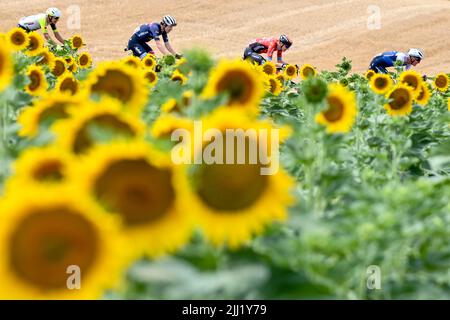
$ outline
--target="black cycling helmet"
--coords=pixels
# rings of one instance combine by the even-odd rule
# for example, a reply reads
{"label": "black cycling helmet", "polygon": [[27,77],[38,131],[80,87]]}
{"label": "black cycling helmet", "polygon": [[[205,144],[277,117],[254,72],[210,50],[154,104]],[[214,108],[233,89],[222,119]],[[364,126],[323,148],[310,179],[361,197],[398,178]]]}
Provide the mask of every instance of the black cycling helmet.
{"label": "black cycling helmet", "polygon": [[293,42],[289,39],[289,37],[285,35],[281,35],[279,39],[279,41],[283,44],[288,48],[292,45]]}

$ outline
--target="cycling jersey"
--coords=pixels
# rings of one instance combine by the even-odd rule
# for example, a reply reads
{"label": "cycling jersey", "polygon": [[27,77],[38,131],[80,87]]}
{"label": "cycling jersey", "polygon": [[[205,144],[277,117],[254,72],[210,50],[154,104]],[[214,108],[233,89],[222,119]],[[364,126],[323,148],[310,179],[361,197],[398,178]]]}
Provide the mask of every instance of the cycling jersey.
{"label": "cycling jersey", "polygon": [[376,72],[386,73],[388,72],[386,68],[391,67],[395,65],[397,61],[400,61],[402,66],[407,70],[411,68],[411,64],[406,64],[407,55],[403,53],[394,51],[385,52],[374,57],[371,63],[369,68]]}
{"label": "cycling jersey", "polygon": [[145,24],[136,29],[135,32],[132,37],[135,40],[142,43],[148,42],[154,39],[154,40],[158,41],[160,40],[160,36],[162,36],[164,42],[169,42],[169,40],[168,36],[166,32],[162,31],[161,25],[158,23],[153,23],[149,24]]}
{"label": "cycling jersey", "polygon": [[273,56],[274,52],[277,51],[277,59],[278,61],[282,61],[282,50],[278,50],[278,39],[274,38],[257,38],[249,44],[248,48],[249,48],[254,52],[259,54],[262,53],[267,53],[268,60],[271,61]]}
{"label": "cycling jersey", "polygon": [[[45,14],[40,14],[36,15],[22,18],[19,22],[19,26],[28,31],[33,31],[41,29],[43,33],[48,33],[47,28],[47,15]],[[50,25],[53,31],[53,32],[57,32],[57,29],[55,24],[52,23],[48,25]]]}

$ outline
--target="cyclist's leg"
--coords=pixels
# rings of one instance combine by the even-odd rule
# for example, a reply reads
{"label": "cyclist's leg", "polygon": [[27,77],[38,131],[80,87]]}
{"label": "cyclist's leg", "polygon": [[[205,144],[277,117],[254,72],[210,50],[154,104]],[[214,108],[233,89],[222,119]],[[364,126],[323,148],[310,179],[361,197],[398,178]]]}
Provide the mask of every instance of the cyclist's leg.
{"label": "cyclist's leg", "polygon": [[144,47],[141,43],[131,43],[130,45],[129,43],[129,48],[132,52],[134,56],[141,58],[146,57],[144,56],[148,53],[147,52]]}
{"label": "cyclist's leg", "polygon": [[244,60],[245,60],[250,56],[253,51],[248,47],[244,50],[243,59]]}
{"label": "cyclist's leg", "polygon": [[261,65],[265,63],[266,61],[261,55],[256,53],[257,52],[253,52],[250,56],[254,62],[255,62],[259,65]]}

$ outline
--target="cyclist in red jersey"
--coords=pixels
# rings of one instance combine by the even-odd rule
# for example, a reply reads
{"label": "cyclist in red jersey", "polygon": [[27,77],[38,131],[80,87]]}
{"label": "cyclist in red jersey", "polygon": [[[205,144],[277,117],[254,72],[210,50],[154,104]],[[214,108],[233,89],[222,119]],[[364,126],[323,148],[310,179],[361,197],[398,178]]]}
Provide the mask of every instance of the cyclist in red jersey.
{"label": "cyclist in red jersey", "polygon": [[277,64],[283,68],[286,64],[282,58],[282,54],[292,46],[293,42],[285,35],[281,35],[279,39],[273,38],[259,38],[251,42],[245,50],[244,52],[243,59],[252,61],[260,65],[264,64],[266,61],[260,53],[267,53],[267,60],[272,61],[273,56],[276,50],[277,54]]}

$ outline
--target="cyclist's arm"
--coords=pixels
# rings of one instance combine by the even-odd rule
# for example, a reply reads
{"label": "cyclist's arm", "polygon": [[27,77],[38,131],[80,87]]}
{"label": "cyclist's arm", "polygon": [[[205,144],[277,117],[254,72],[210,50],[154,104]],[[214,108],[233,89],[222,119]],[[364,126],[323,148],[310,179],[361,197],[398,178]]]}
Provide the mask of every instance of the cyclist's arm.
{"label": "cyclist's arm", "polygon": [[61,36],[56,27],[56,25],[52,24],[51,25],[52,29],[56,39],[62,44],[64,45],[65,41],[63,37]]}
{"label": "cyclist's arm", "polygon": [[160,40],[159,39],[155,39],[155,42],[158,49],[163,55],[167,55],[168,53],[164,47],[162,45]]}
{"label": "cyclist's arm", "polygon": [[170,43],[169,42],[165,42],[165,46],[168,51],[174,55],[178,55],[177,54],[173,48],[172,47]]}
{"label": "cyclist's arm", "polygon": [[40,26],[45,39],[46,39],[47,42],[53,42],[53,41],[49,34],[48,34],[46,18],[44,17],[43,17],[39,19],[39,24]]}
{"label": "cyclist's arm", "polygon": [[272,61],[274,52],[275,52],[277,45],[277,43],[275,42],[271,42],[268,48],[267,52],[267,56],[269,61]]}
{"label": "cyclist's arm", "polygon": [[54,32],[54,34],[56,38],[60,43],[64,45],[65,41],[63,37],[58,33],[60,32]]}
{"label": "cyclist's arm", "polygon": [[281,66],[285,64],[286,64],[286,61],[285,63],[282,57],[282,52],[283,51],[279,50],[277,52],[277,64]]}

